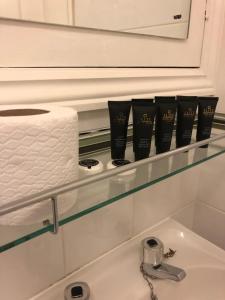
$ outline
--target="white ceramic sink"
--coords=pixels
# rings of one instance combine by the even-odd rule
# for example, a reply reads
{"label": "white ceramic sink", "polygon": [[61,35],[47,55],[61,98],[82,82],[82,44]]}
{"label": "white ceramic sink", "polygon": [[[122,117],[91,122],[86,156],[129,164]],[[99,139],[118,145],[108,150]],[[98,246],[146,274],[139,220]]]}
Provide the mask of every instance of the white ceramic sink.
{"label": "white ceramic sink", "polygon": [[221,268],[201,267],[196,267],[194,268],[187,268],[186,270],[188,275],[187,278],[180,283],[179,282],[174,289],[174,285],[169,285],[163,289],[160,289],[159,294],[158,292],[159,299],[170,299],[179,300],[183,299],[188,300],[204,300],[221,299],[225,299],[225,270]]}
{"label": "white ceramic sink", "polygon": [[185,279],[180,282],[176,282],[168,280],[154,280],[153,284],[159,300],[225,300],[225,251],[219,248],[195,234],[178,223],[169,219],[159,225],[131,240],[75,273],[54,285],[31,300],[64,300],[63,292],[65,287],[69,284],[76,281],[85,281],[89,284],[91,291],[91,300],[149,300],[149,289],[140,272],[139,273],[140,260],[139,249],[141,240],[146,237],[154,235],[162,240],[166,249],[171,248],[177,250],[176,256],[168,260],[168,263],[184,269],[187,275]]}

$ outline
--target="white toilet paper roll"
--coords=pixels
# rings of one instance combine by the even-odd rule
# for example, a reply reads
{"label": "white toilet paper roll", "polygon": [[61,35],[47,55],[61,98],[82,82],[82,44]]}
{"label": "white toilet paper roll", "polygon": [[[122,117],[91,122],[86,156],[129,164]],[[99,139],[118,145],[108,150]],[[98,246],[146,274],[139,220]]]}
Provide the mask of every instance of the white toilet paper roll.
{"label": "white toilet paper roll", "polygon": [[[78,123],[76,111],[70,108],[50,105],[14,105],[12,106],[0,106],[0,184],[1,188],[0,195],[0,206],[15,200],[70,182],[78,178]],[[49,201],[37,204],[0,217],[0,224],[10,225],[27,224],[32,224],[48,219],[51,214],[51,204]],[[61,214],[65,212],[75,204],[76,199],[76,195],[68,193],[60,198],[58,202],[59,212]]]}

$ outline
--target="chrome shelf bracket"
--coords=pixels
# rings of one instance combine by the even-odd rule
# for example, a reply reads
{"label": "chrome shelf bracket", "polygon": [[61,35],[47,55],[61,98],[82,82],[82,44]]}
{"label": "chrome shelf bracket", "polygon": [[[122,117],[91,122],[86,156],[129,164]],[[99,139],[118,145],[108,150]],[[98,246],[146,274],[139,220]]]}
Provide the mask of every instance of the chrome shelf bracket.
{"label": "chrome shelf bracket", "polygon": [[56,196],[51,198],[52,209],[53,219],[53,230],[50,232],[53,234],[57,234],[59,231],[59,222],[58,207],[57,198]]}

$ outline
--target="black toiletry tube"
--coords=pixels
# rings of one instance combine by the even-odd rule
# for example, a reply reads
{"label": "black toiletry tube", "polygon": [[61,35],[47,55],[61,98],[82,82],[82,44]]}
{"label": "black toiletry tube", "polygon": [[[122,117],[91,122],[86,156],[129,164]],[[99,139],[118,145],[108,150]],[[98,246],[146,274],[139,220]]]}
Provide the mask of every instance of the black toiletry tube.
{"label": "black toiletry tube", "polygon": [[[151,103],[153,103],[154,100],[150,98],[146,99],[148,98],[134,98],[136,99],[132,99],[132,107],[135,104],[145,105]],[[135,130],[136,126],[135,124],[136,118],[134,121],[134,113],[133,113],[132,117],[133,121],[133,138],[135,135]],[[135,152],[134,147],[135,143],[133,143],[133,152]],[[134,111],[133,109],[132,112],[134,112]]]}
{"label": "black toiletry tube", "polygon": [[177,103],[176,102],[175,97],[163,97],[157,96],[159,97],[155,97],[156,109],[156,115],[155,136],[156,154],[159,154],[170,150],[172,138],[175,119],[177,107]]}
{"label": "black toiletry tube", "polygon": [[151,145],[151,141],[153,132],[153,127],[155,116],[156,111],[155,104],[151,102],[145,104],[141,103],[134,102],[132,103],[133,115],[134,132],[133,139],[133,146],[135,158],[135,161],[143,159],[149,157]]}
{"label": "black toiletry tube", "polygon": [[191,142],[192,132],[198,104],[198,100],[196,96],[177,96],[177,116],[176,137],[176,146],[177,148],[185,146],[190,144]]}
{"label": "black toiletry tube", "polygon": [[146,104],[150,103],[153,103],[154,99],[150,98],[134,98],[136,99],[132,99],[132,103],[148,103]]}
{"label": "black toiletry tube", "polygon": [[125,158],[125,154],[127,138],[127,133],[129,117],[131,105],[131,101],[108,101],[109,114],[110,118],[111,140],[111,158],[114,159],[123,159]]}
{"label": "black toiletry tube", "polygon": [[[199,97],[198,100],[198,120],[197,131],[197,135],[196,137],[197,141],[202,141],[202,140],[210,138],[216,108],[219,98],[217,97]],[[208,143],[207,145],[201,146],[201,148],[208,148]]]}

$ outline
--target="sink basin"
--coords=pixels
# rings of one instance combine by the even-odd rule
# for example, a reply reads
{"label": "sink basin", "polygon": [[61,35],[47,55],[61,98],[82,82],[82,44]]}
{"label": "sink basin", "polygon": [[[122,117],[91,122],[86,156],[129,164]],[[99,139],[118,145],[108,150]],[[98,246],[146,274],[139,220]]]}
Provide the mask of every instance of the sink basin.
{"label": "sink basin", "polygon": [[225,300],[225,252],[211,243],[197,235],[180,224],[170,219],[166,221],[133,239],[129,241],[92,263],[59,282],[35,297],[31,300],[60,300],[64,299],[63,293],[66,286],[71,283],[77,281],[85,281],[89,284],[91,291],[91,300],[149,300],[149,287],[139,271],[140,263],[140,243],[145,238],[153,235],[157,237],[164,243],[165,249],[171,248],[177,250],[176,255],[166,261],[170,264],[184,269],[187,275],[185,279],[179,282],[167,280],[152,280],[158,300]]}
{"label": "sink basin", "polygon": [[[186,271],[188,275],[185,280],[176,285],[167,283],[163,288],[160,288],[160,283],[158,286],[158,290],[157,294],[159,299],[168,299],[179,300],[183,299],[188,300],[210,300],[214,299],[219,300],[225,299],[225,269],[220,268],[206,267],[196,267],[194,268],[187,268]],[[148,299],[146,294],[146,299]]]}

